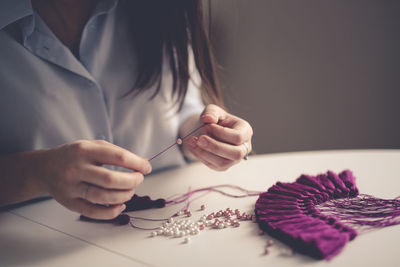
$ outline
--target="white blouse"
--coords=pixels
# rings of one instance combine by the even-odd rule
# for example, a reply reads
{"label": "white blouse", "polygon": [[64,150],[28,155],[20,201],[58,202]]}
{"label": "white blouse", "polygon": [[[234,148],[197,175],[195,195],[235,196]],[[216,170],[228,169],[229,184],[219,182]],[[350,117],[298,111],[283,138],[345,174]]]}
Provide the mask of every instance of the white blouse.
{"label": "white blouse", "polygon": [[[116,0],[105,0],[100,2],[84,29],[80,44],[79,60],[63,45],[34,11],[29,0],[0,1],[0,155],[36,149],[48,148],[80,139],[103,139],[129,150],[138,155],[149,158],[177,139],[180,125],[189,117],[202,111],[204,107],[198,90],[199,76],[194,69],[182,110],[178,112],[171,95],[172,85],[171,70],[166,62],[163,67],[161,91],[154,99],[150,100],[154,88],[136,96],[121,97],[133,87],[137,71],[134,50],[134,41],[130,33],[128,20],[129,12]],[[185,164],[185,160],[179,149],[175,148],[151,162],[154,170]]]}

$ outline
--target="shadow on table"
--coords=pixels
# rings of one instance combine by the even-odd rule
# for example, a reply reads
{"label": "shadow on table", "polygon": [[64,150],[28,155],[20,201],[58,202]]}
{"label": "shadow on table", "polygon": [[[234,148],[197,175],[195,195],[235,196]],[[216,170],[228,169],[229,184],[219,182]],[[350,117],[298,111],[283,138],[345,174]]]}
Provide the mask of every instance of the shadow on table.
{"label": "shadow on table", "polygon": [[18,203],[5,206],[1,207],[0,208],[0,212],[5,211],[10,211],[24,206],[32,204],[46,200],[52,199],[52,197],[50,196],[42,196],[33,199]]}

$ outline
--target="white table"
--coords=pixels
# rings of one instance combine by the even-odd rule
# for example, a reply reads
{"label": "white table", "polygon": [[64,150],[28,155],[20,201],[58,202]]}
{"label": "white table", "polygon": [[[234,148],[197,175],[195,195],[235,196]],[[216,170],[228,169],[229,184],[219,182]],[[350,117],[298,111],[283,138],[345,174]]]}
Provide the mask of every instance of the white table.
{"label": "white table", "polygon": [[[269,255],[263,255],[265,243],[270,238],[266,235],[259,236],[257,224],[244,221],[239,228],[228,228],[220,230],[205,230],[198,235],[192,236],[189,244],[182,244],[182,238],[156,237],[149,237],[150,231],[134,229],[128,225],[118,226],[111,224],[80,221],[78,215],[64,208],[53,200],[46,200],[0,213],[0,266],[311,266],[400,266],[399,248],[400,234],[400,225],[382,229],[362,235],[351,241],[339,255],[330,261],[318,261],[302,255],[284,256],[280,244],[273,247]],[[400,150],[353,150],[351,151],[324,151],[277,154],[252,156],[248,161],[244,161],[226,172],[214,172],[197,163],[184,168],[172,170],[149,176],[136,192],[140,195],[149,195],[153,198],[166,197],[176,193],[185,193],[190,189],[221,184],[234,184],[249,189],[265,191],[277,181],[293,182],[301,173],[316,174],[330,170],[338,172],[344,169],[351,169],[357,178],[357,184],[361,192],[384,198],[393,198],[400,195]],[[238,199],[227,198],[216,193],[210,193],[192,204],[193,220],[203,214],[229,207],[233,209],[237,208],[243,211],[252,211],[257,197]],[[147,217],[167,217],[180,207],[173,207],[136,212],[135,215]],[[204,212],[195,211],[204,203],[207,207]]]}

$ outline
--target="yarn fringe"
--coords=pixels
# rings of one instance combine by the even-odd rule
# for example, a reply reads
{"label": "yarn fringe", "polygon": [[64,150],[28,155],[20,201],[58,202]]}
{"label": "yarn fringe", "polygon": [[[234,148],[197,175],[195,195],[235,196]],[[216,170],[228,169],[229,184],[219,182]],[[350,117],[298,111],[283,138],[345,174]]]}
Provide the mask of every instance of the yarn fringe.
{"label": "yarn fringe", "polygon": [[361,194],[355,198],[341,199],[334,199],[317,206],[317,208],[322,214],[335,217],[342,222],[351,225],[360,232],[368,231],[394,225],[400,224],[400,201],[399,197],[392,199],[385,199],[377,198],[373,196],[365,194]]}
{"label": "yarn fringe", "polygon": [[360,233],[369,230],[400,224],[400,198],[386,200],[363,194],[360,195],[355,183],[355,178],[350,170],[346,170],[338,174],[329,171],[325,174],[321,174],[316,176],[302,175],[293,183],[283,183],[279,182],[260,195],[255,205],[255,210],[257,221],[261,229],[290,246],[296,251],[313,257],[317,259],[331,259],[339,253],[349,241],[354,239]]}

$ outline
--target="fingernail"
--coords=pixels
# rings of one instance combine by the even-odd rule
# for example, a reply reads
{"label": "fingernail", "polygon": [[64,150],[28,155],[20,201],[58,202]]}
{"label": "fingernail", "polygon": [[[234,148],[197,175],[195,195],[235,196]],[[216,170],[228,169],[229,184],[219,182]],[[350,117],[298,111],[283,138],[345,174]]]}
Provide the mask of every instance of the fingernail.
{"label": "fingernail", "polygon": [[217,120],[217,118],[212,114],[205,114],[201,116],[201,119],[210,118],[213,120]]}
{"label": "fingernail", "polygon": [[147,166],[146,174],[149,174],[152,170],[152,168],[150,164]]}
{"label": "fingernail", "polygon": [[199,139],[198,143],[200,147],[207,147],[208,143],[208,141],[203,137],[204,138],[199,138]]}
{"label": "fingernail", "polygon": [[126,205],[124,204],[122,204],[120,208],[121,212],[125,210],[126,209]]}

